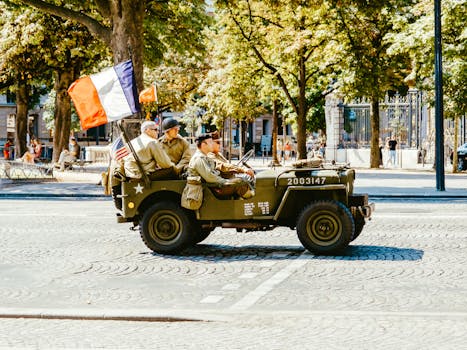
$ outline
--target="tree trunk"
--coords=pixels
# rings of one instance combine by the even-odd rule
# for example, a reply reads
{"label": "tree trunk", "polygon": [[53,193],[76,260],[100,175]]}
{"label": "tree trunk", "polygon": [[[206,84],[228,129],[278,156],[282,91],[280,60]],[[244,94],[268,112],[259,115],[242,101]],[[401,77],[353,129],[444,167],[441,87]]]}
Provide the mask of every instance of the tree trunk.
{"label": "tree trunk", "polygon": [[131,58],[133,61],[135,75],[138,92],[143,90],[144,86],[143,79],[143,24],[145,9],[145,1],[139,0],[112,0],[110,5],[112,25],[111,48],[113,52],[114,63],[116,64]]}
{"label": "tree trunk", "polygon": [[380,161],[379,148],[379,136],[380,132],[379,127],[380,122],[379,107],[379,98],[376,96],[372,96],[370,103],[371,104],[370,109],[371,140],[370,163],[370,168],[379,168]]}
{"label": "tree trunk", "polygon": [[272,164],[275,166],[281,165],[277,157],[277,147],[278,127],[278,120],[277,105],[277,101],[275,98],[273,101],[272,117],[273,121],[272,134]]}
{"label": "tree trunk", "polygon": [[28,107],[29,91],[29,87],[26,80],[19,78],[17,87],[16,92],[16,121],[15,126],[16,130],[15,135],[15,157],[20,158],[27,150],[26,136],[28,131]]}
{"label": "tree trunk", "polygon": [[75,79],[76,75],[74,74],[73,69],[70,70],[56,71],[55,82],[54,88],[56,92],[55,105],[53,147],[53,161],[57,163],[60,153],[66,148],[68,148],[68,141],[70,136],[71,120],[71,107],[70,98],[67,92],[68,88]]}

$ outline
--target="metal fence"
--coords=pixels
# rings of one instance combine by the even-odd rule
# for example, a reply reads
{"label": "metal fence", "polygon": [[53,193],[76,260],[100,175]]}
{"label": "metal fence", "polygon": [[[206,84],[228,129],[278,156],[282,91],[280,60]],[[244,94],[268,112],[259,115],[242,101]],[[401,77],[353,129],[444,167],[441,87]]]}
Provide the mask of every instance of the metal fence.
{"label": "metal fence", "polygon": [[[397,137],[402,147],[413,148],[420,148],[429,136],[429,117],[427,105],[424,100],[424,95],[422,91],[416,90],[410,90],[405,97],[398,94],[391,96],[386,95],[385,99],[380,104],[380,138],[384,140],[392,135]],[[368,146],[371,138],[370,115],[370,102],[364,100],[344,105],[344,141],[351,146],[362,147]]]}
{"label": "metal fence", "polygon": [[[397,138],[401,148],[406,148],[424,150],[429,154],[433,153],[435,137],[434,121],[430,113],[430,109],[424,92],[412,88],[405,97],[400,95],[387,96],[380,104],[380,137],[383,144],[393,135]],[[343,143],[345,148],[362,148],[369,147],[371,137],[370,114],[370,103],[366,99],[343,105],[344,121]],[[454,121],[446,118],[444,127],[446,152],[450,152],[454,146]],[[466,115],[459,119],[458,140],[459,145],[467,142],[467,132]]]}

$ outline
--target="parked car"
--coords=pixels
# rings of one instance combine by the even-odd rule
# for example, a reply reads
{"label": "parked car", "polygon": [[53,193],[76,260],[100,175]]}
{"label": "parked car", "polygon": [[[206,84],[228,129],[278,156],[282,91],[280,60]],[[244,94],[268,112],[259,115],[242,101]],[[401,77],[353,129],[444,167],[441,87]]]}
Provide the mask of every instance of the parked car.
{"label": "parked car", "polygon": [[457,148],[458,162],[458,171],[467,170],[467,143],[464,144]]}

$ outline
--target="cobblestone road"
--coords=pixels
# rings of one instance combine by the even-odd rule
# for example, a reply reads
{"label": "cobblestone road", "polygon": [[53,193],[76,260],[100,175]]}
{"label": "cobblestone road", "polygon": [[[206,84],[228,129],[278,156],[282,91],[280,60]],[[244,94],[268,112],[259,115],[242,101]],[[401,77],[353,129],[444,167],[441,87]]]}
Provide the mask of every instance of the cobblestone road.
{"label": "cobblestone road", "polygon": [[[148,251],[137,234],[128,230],[129,225],[115,223],[112,205],[107,201],[42,201],[0,200],[0,315],[0,348],[13,348],[204,349],[296,349],[300,348],[347,349],[353,348],[372,349],[457,349],[465,347],[467,323],[467,202],[379,202],[374,217],[343,257],[317,257],[304,251],[294,231],[281,228],[270,232],[238,233],[234,230],[218,229],[202,244],[177,257],[162,257]],[[148,316],[154,321],[171,316],[171,322],[133,321]],[[113,316],[127,318],[132,321],[101,320]],[[72,320],[80,317],[96,318],[98,320]],[[50,319],[28,318],[42,314]],[[54,315],[66,319],[51,319]]]}

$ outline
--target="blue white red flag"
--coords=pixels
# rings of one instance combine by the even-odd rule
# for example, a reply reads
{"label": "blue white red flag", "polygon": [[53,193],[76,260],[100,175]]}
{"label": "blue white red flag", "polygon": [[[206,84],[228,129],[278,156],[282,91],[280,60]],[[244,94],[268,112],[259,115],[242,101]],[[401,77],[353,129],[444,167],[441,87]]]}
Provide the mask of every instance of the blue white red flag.
{"label": "blue white red flag", "polygon": [[119,136],[114,142],[112,145],[111,150],[111,157],[115,160],[120,160],[126,156],[130,154],[130,153],[126,145],[125,145],[121,136]]}
{"label": "blue white red flag", "polygon": [[83,130],[105,124],[112,121],[116,121],[123,118],[134,114],[140,111],[133,68],[132,61],[128,60],[105,70],[99,73],[83,77],[74,82],[69,88],[68,92],[74,103],[75,108],[80,118],[81,126]]}

